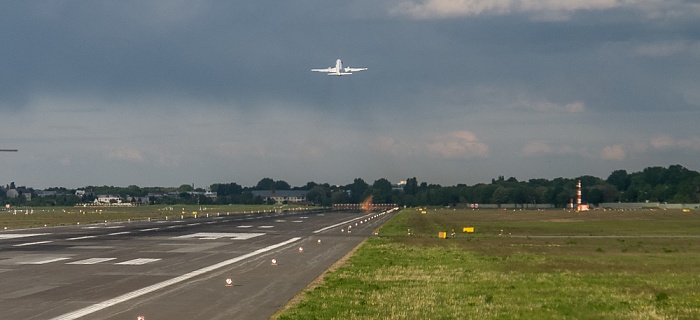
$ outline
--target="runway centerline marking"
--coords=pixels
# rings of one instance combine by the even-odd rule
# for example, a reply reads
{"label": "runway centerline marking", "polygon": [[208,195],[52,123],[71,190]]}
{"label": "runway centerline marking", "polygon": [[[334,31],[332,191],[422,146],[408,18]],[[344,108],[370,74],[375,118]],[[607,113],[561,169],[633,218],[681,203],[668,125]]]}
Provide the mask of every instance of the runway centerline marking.
{"label": "runway centerline marking", "polygon": [[14,247],[17,247],[28,246],[42,244],[51,243],[54,241],[37,241],[39,242],[34,242],[18,244],[14,245]]}
{"label": "runway centerline marking", "polygon": [[132,233],[129,231],[125,231],[123,232],[119,232],[107,234],[107,236],[113,236],[127,234]]}
{"label": "runway centerline marking", "polygon": [[78,310],[55,317],[49,320],[74,320],[93,313],[152,292],[164,288],[190,279],[195,277],[221,268],[232,264],[261,254],[292,243],[299,241],[302,237],[296,237],[282,242],[230,259],[221,262],[216,264],[193,271],[183,275],[130,292]]}
{"label": "runway centerline marking", "polygon": [[87,239],[91,238],[95,238],[98,237],[94,235],[90,235],[88,236],[84,236],[71,238],[65,239],[69,241],[78,240]]}

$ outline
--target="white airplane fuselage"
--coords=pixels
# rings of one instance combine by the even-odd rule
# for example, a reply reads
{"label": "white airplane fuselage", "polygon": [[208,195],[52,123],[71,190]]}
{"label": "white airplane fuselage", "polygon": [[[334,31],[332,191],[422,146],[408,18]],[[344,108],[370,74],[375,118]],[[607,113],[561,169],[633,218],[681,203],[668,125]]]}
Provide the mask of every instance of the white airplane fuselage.
{"label": "white airplane fuselage", "polygon": [[313,69],[310,71],[319,72],[323,72],[330,76],[338,76],[351,75],[355,72],[367,70],[367,68],[357,68],[343,67],[342,61],[341,59],[337,59],[334,67],[323,69]]}

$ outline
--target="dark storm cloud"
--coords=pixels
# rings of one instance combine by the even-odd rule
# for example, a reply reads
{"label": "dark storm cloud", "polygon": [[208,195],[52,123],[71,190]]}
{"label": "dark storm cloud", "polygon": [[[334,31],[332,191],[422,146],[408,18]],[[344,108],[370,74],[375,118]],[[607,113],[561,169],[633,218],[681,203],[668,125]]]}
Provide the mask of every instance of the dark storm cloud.
{"label": "dark storm cloud", "polygon": [[[438,183],[483,181],[502,174],[503,168],[523,167],[511,173],[528,179],[531,173],[569,176],[573,166],[582,174],[606,174],[623,166],[632,171],[681,155],[677,161],[687,166],[700,149],[698,134],[689,128],[700,107],[698,68],[700,57],[700,8],[689,1],[574,1],[402,0],[336,2],[320,1],[182,1],[81,1],[3,2],[0,8],[0,118],[8,119],[1,144],[26,150],[31,159],[6,158],[20,181],[23,173],[38,181],[49,173],[56,181],[78,179],[81,171],[105,174],[94,179],[117,180],[121,183],[179,183],[178,175],[187,170],[186,179],[209,182],[234,163],[251,183],[270,173],[288,174],[303,183],[322,172],[326,173],[318,180],[349,184],[356,176],[390,174],[393,180],[419,175]],[[331,77],[309,71],[331,66],[338,57],[348,66],[370,68],[350,77]],[[480,176],[454,174],[471,165]],[[112,171],[100,170],[100,162],[112,163]],[[196,154],[213,155],[204,161]]]}

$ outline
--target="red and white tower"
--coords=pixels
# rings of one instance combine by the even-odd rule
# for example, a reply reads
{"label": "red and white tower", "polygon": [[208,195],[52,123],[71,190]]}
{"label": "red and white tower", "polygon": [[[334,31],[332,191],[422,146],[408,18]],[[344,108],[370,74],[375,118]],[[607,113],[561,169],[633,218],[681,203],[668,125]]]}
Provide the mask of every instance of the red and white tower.
{"label": "red and white tower", "polygon": [[589,211],[590,209],[589,204],[583,205],[582,203],[582,199],[581,182],[582,181],[578,180],[577,187],[577,212],[584,211]]}
{"label": "red and white tower", "polygon": [[581,194],[582,196],[581,189],[581,182],[582,181],[578,180],[577,187],[577,210],[580,211],[581,211]]}

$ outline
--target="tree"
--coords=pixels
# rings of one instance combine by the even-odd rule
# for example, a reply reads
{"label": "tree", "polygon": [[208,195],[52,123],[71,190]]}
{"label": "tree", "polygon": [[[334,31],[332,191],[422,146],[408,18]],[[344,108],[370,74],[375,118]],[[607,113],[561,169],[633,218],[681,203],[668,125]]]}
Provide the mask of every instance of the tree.
{"label": "tree", "polygon": [[317,183],[313,182],[307,182],[305,186],[300,188],[303,190],[308,190],[306,191],[310,190],[317,185],[318,185]]}
{"label": "tree", "polygon": [[275,190],[290,190],[291,188],[291,186],[286,182],[282,180],[275,181],[273,188]]}
{"label": "tree", "polygon": [[380,178],[373,183],[372,187],[373,203],[392,203],[391,190],[392,192],[392,184],[388,180],[384,178]]}
{"label": "tree", "polygon": [[403,188],[404,193],[408,195],[415,196],[418,191],[418,184],[417,179],[418,178],[414,177],[406,180],[406,184]]}
{"label": "tree", "polygon": [[239,195],[241,194],[243,190],[242,186],[239,185],[235,183],[229,183],[227,184],[214,184],[210,186],[211,190],[216,192],[217,193],[217,197],[224,197],[228,196]]}
{"label": "tree", "polygon": [[499,209],[502,203],[503,204],[507,202],[509,197],[509,190],[502,186],[498,186],[494,191],[491,197],[491,202],[497,204],[498,204]]}
{"label": "tree", "polygon": [[611,173],[608,177],[606,181],[617,188],[617,190],[622,191],[626,190],[631,182],[630,178],[626,170],[616,170]]}
{"label": "tree", "polygon": [[347,192],[341,190],[337,190],[332,192],[331,197],[331,201],[333,204],[344,203],[348,203],[351,201],[350,197]]}
{"label": "tree", "polygon": [[194,187],[192,185],[186,184],[182,184],[179,188],[178,186],[178,191],[179,193],[190,192],[194,191]]}
{"label": "tree", "polygon": [[306,196],[307,200],[319,205],[328,206],[332,205],[331,200],[330,189],[328,185],[318,185],[309,190]]}
{"label": "tree", "polygon": [[352,203],[361,203],[368,194],[365,194],[369,188],[369,186],[364,180],[360,178],[355,178],[352,184],[346,186],[346,190],[350,190],[350,196]]}
{"label": "tree", "polygon": [[275,183],[273,179],[269,178],[262,178],[257,184],[255,188],[255,190],[274,190]]}

